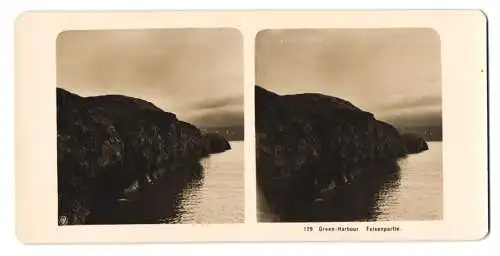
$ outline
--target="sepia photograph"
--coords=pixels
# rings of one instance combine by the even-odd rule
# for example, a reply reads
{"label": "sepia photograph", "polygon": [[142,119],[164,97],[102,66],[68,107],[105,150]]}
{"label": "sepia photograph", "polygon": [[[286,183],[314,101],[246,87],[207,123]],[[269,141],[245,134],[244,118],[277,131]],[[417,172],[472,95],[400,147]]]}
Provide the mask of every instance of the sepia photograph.
{"label": "sepia photograph", "polygon": [[480,240],[489,234],[487,94],[487,27],[484,12],[471,10],[371,11],[143,11],[29,12],[17,18],[15,28],[15,196],[16,236],[24,244],[295,242],[358,242]]}
{"label": "sepia photograph", "polygon": [[239,30],[227,28],[179,28],[171,29],[97,30],[65,31],[59,34],[56,47],[57,69],[57,117],[57,167],[58,225],[131,224],[240,223],[244,222],[244,167],[243,53],[242,38]]}
{"label": "sepia photograph", "polygon": [[438,220],[443,219],[442,162],[441,46],[439,34],[431,28],[379,28],[369,29],[281,29],[261,30],[256,37],[256,62],[255,113],[258,222],[332,222]]}

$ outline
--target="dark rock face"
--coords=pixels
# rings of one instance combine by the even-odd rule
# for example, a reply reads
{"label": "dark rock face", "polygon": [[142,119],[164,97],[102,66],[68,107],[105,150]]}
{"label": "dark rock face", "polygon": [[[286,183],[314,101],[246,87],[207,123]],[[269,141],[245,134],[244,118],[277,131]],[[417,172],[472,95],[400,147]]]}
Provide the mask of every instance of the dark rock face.
{"label": "dark rock face", "polygon": [[[380,177],[394,177],[399,169],[394,165],[397,159],[407,156],[406,147],[398,131],[389,124],[376,120],[372,114],[364,111],[342,99],[319,94],[278,95],[259,86],[255,86],[255,110],[257,158],[257,183],[270,208],[283,221],[346,221],[358,219],[355,214],[338,214],[343,206],[336,203],[342,202],[341,193],[354,195],[353,188],[358,187],[357,191],[370,188],[375,190],[388,180]],[[325,209],[324,204],[328,204],[338,212],[324,211],[324,218],[313,219],[308,213],[317,208]],[[375,166],[384,166],[382,171]]]}
{"label": "dark rock face", "polygon": [[204,135],[193,125],[178,120],[174,114],[165,112],[148,102],[139,99],[118,95],[110,95],[94,97],[81,97],[62,89],[57,88],[58,182],[59,210],[59,224],[86,224],[99,223],[102,219],[104,209],[122,199],[131,197],[151,185],[157,183],[164,183],[164,179],[171,180],[169,196],[176,196],[187,182],[202,175],[199,160],[214,152],[208,151]]}
{"label": "dark rock face", "polygon": [[207,151],[209,152],[216,153],[221,153],[231,149],[231,147],[228,141],[221,136],[214,133],[209,133],[205,134],[206,143],[207,147]]}
{"label": "dark rock face", "polygon": [[406,133],[408,134],[402,134],[401,136],[406,148],[407,152],[411,154],[418,153],[428,150],[428,146],[425,140],[421,138],[418,134],[410,133]]}

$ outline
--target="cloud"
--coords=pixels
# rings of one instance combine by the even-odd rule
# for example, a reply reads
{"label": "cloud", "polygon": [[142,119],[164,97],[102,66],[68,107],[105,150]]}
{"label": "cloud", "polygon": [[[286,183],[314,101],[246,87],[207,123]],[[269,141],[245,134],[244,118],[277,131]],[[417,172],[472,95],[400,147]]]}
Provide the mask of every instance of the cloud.
{"label": "cloud", "polygon": [[431,95],[427,95],[417,98],[410,98],[406,97],[402,99],[388,103],[386,103],[378,107],[373,111],[377,117],[394,125],[399,126],[442,126],[442,98],[439,96]]}
{"label": "cloud", "polygon": [[179,113],[179,117],[198,126],[205,127],[217,127],[240,126],[244,126],[244,112],[243,95],[232,95],[232,96],[204,99],[204,100],[188,103],[181,107]]}
{"label": "cloud", "polygon": [[210,29],[182,28],[177,29],[150,29],[70,31],[62,33],[57,39],[57,85],[85,96],[107,94],[123,94],[155,102],[158,106],[168,110],[176,111],[188,101],[195,102],[214,97],[227,97],[243,93],[243,61],[242,38],[238,30],[231,28]]}
{"label": "cloud", "polygon": [[377,119],[383,120],[396,126],[428,126],[426,127],[435,126],[442,126],[442,112],[441,107],[430,106],[422,107],[410,109],[402,109],[394,111],[378,114],[376,114]]}
{"label": "cloud", "polygon": [[229,106],[242,106],[243,104],[243,98],[242,94],[237,96],[229,96],[220,98],[216,98],[206,99],[202,101],[192,104],[187,108],[191,109],[196,109],[198,110],[218,108]]}
{"label": "cloud", "polygon": [[243,105],[237,106],[228,106],[213,108],[207,108],[202,110],[194,111],[190,113],[186,113],[182,118],[191,123],[200,127],[217,127],[240,126],[244,126],[244,114]]}
{"label": "cloud", "polygon": [[428,105],[440,105],[440,98],[431,95],[441,95],[441,61],[439,36],[434,30],[425,28],[391,28],[389,29],[329,29],[283,30],[277,31],[267,30],[258,34],[256,44],[256,83],[278,93],[289,94],[315,92],[342,98],[370,112],[384,111]]}
{"label": "cloud", "polygon": [[391,111],[396,110],[411,109],[424,107],[437,106],[441,106],[442,102],[441,96],[437,95],[427,95],[417,98],[411,98],[407,97],[403,99],[384,104],[377,108],[378,111]]}

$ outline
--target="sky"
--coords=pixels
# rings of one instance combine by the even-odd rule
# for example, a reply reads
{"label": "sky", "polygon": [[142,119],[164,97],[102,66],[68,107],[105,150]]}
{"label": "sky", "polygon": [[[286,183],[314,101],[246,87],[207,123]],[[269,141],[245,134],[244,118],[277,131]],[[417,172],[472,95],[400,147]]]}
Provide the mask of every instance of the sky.
{"label": "sky", "polygon": [[110,94],[120,94],[147,100],[166,111],[175,113],[179,119],[201,126],[222,126],[243,125],[243,54],[242,37],[238,30],[229,28],[211,29],[187,29],[113,30],[70,31],[62,32],[57,38],[57,86],[83,96],[92,96]]}
{"label": "sky", "polygon": [[441,80],[440,41],[439,36],[434,30],[425,28],[392,28],[390,29],[322,29],[266,30],[259,32],[256,38],[256,84],[281,94],[312,93],[321,93],[345,99],[366,111],[374,113],[375,117],[395,125],[414,126],[441,126]]}

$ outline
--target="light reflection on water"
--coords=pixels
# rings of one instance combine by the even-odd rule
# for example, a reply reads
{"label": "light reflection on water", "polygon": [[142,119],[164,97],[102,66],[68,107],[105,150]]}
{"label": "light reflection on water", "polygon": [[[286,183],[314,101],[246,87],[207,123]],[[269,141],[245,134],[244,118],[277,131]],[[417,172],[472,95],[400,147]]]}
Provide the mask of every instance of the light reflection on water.
{"label": "light reflection on water", "polygon": [[230,142],[232,149],[220,154],[215,154],[202,161],[204,169],[204,174],[202,178],[189,185],[180,196],[180,203],[177,209],[177,213],[175,217],[170,219],[170,223],[235,223],[244,221],[244,159],[243,142]]}
{"label": "light reflection on water", "polygon": [[377,204],[377,214],[376,219],[381,221],[390,220],[437,220],[442,219],[442,196],[442,142],[428,142],[429,150],[419,154],[411,155],[406,159],[400,161],[401,173],[397,186],[388,186],[376,196]]}
{"label": "light reflection on water", "polygon": [[[278,216],[270,210],[270,205],[258,190],[258,219],[263,222],[296,221],[302,222],[357,221],[417,220],[438,220],[442,218],[442,142],[428,142],[429,150],[408,157],[398,162],[400,170],[389,176],[385,177],[385,181],[377,181],[372,177],[345,190],[338,191],[338,195],[329,201],[296,207],[299,211],[290,216]],[[384,168],[397,168],[389,165]]]}
{"label": "light reflection on water", "polygon": [[244,167],[243,142],[231,142],[231,150],[218,154],[214,154],[198,163],[192,163],[172,170],[172,174],[166,175],[158,181],[126,199],[111,202],[104,200],[95,208],[89,219],[89,224],[156,224],[187,223],[231,223],[244,221]]}

